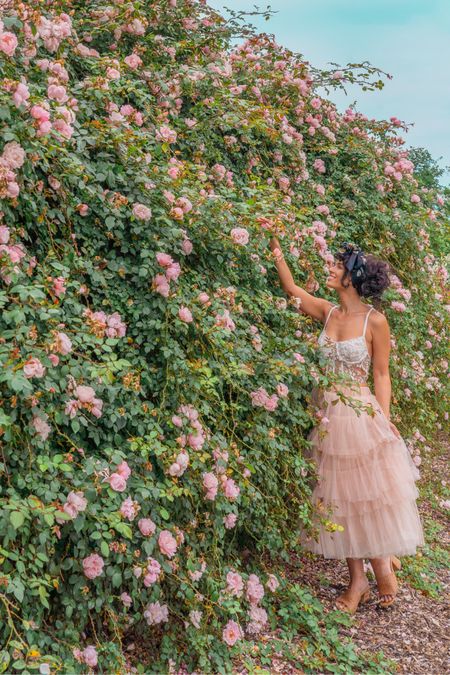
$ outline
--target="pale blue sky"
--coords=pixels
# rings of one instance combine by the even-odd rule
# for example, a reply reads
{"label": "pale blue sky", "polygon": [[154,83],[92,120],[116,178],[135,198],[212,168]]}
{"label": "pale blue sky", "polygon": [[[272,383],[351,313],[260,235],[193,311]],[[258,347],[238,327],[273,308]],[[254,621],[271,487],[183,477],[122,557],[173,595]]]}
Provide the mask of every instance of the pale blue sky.
{"label": "pale blue sky", "polygon": [[[269,3],[256,0],[207,0],[209,5],[221,11],[224,17],[229,16],[224,8],[249,11],[270,9],[276,12],[267,22],[260,15],[245,18],[262,32],[273,33],[277,43],[303,55],[313,66],[326,68],[329,61],[341,64],[368,62],[393,76],[392,80],[385,78],[385,88],[372,92],[362,92],[359,87],[346,86],[348,94],[338,91],[323,94],[335,102],[340,110],[344,110],[352,101],[357,101],[357,109],[371,118],[386,119],[395,116],[407,123],[414,123],[407,133],[402,132],[406,147],[426,147],[443,168],[450,164],[450,0],[273,0]],[[450,184],[450,172],[441,179],[445,184]]]}

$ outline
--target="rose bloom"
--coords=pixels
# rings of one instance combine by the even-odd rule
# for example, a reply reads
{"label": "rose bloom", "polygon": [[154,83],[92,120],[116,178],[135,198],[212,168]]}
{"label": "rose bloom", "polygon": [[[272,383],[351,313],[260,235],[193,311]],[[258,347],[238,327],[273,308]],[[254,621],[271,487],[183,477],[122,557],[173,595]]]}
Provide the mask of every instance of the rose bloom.
{"label": "rose bloom", "polygon": [[149,518],[141,518],[138,522],[138,527],[143,536],[148,536],[153,535],[156,530],[156,526],[154,522]]}
{"label": "rose bloom", "polygon": [[115,472],[122,476],[125,480],[127,480],[131,474],[131,470],[129,466],[126,461],[122,461],[117,467]]}
{"label": "rose bloom", "polygon": [[1,51],[8,56],[12,57],[18,44],[17,36],[10,32],[6,31],[0,34],[0,51]]}
{"label": "rose bloom", "polygon": [[45,372],[45,368],[38,358],[33,357],[28,359],[23,368],[23,371],[26,378],[38,377],[39,378],[44,376]]}
{"label": "rose bloom", "polygon": [[234,596],[239,597],[241,596],[243,591],[244,585],[241,575],[237,572],[229,571],[226,578],[227,582],[226,592]]}
{"label": "rose bloom", "polygon": [[277,386],[277,392],[278,396],[280,396],[284,398],[289,394],[289,389],[286,385],[281,382]]}
{"label": "rose bloom", "polygon": [[133,53],[125,57],[124,61],[127,66],[132,69],[137,69],[143,63],[141,58],[140,58],[137,54]]}
{"label": "rose bloom", "polygon": [[167,267],[173,264],[173,260],[171,256],[169,254],[162,252],[156,252],[156,257],[158,264],[164,267]]}
{"label": "rose bloom", "polygon": [[171,532],[167,530],[163,530],[160,534],[158,540],[158,544],[160,549],[163,554],[170,558],[171,558],[175,555],[177,548],[177,543]]}
{"label": "rose bloom", "polygon": [[95,396],[95,390],[91,387],[82,385],[78,385],[75,390],[76,395],[81,403],[92,403]]}
{"label": "rose bloom", "polygon": [[83,570],[86,577],[93,579],[102,574],[104,565],[104,561],[100,555],[94,553],[87,557],[82,561]]}
{"label": "rose bloom", "polygon": [[224,525],[226,529],[231,529],[235,526],[237,519],[237,515],[233,513],[231,513],[224,516],[223,521]]}
{"label": "rose bloom", "polygon": [[9,228],[1,224],[0,229],[0,244],[7,245],[10,237],[10,232]]}
{"label": "rose bloom", "polygon": [[197,298],[200,303],[205,304],[210,300],[209,295],[205,292],[200,292]]}
{"label": "rose bloom", "polygon": [[123,492],[126,488],[126,479],[121,475],[117,473],[114,473],[109,476],[109,483],[111,488],[115,491],[119,492]]}
{"label": "rose bloom", "polygon": [[230,646],[233,646],[237,640],[241,639],[243,636],[242,630],[238,624],[235,621],[231,620],[226,624],[222,634],[223,641]]}
{"label": "rose bloom", "polygon": [[16,169],[20,168],[23,164],[25,160],[25,152],[21,146],[15,141],[12,141],[5,144],[1,158],[1,162],[6,166],[11,169]]}
{"label": "rose bloom", "polygon": [[90,667],[94,667],[98,664],[98,659],[96,649],[94,646],[87,646],[81,654],[83,661]]}
{"label": "rose bloom", "polygon": [[187,307],[181,306],[178,313],[180,319],[185,322],[189,323],[193,321],[193,319],[192,315],[190,311]]}
{"label": "rose bloom", "polygon": [[257,604],[264,596],[264,588],[260,582],[259,577],[255,574],[250,574],[247,581],[247,589],[246,596],[248,601],[253,604]]}
{"label": "rose bloom", "polygon": [[269,574],[269,577],[267,582],[266,583],[267,588],[274,593],[279,586],[280,585],[278,580],[276,576],[272,574]]}
{"label": "rose bloom", "polygon": [[54,344],[57,352],[61,354],[66,355],[71,351],[72,347],[72,343],[68,336],[65,333],[59,332],[56,335]]}
{"label": "rose bloom", "polygon": [[231,236],[234,242],[235,243],[241,245],[245,245],[248,243],[249,239],[249,235],[248,231],[244,228],[233,228],[231,231]]}
{"label": "rose bloom", "polygon": [[152,215],[152,212],[150,208],[142,204],[138,203],[136,203],[133,207],[132,212],[135,217],[141,220],[142,220],[146,221],[150,219]]}

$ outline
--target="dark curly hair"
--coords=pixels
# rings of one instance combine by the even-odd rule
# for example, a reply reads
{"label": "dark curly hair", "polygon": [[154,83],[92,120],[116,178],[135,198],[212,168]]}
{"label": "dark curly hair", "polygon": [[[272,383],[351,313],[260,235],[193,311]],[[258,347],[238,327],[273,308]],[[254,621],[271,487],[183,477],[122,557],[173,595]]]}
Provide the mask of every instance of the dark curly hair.
{"label": "dark curly hair", "polygon": [[[343,286],[348,286],[344,282],[347,278],[351,278],[352,283],[360,297],[372,298],[374,306],[379,309],[381,302],[381,297],[383,293],[391,284],[390,276],[392,269],[389,263],[371,254],[363,254],[366,263],[360,269],[360,273],[358,276],[355,269],[350,271],[346,268],[342,280]],[[343,262],[345,267],[352,253],[347,247],[344,251],[339,251],[335,253],[335,259]],[[354,248],[362,253],[361,249]]]}

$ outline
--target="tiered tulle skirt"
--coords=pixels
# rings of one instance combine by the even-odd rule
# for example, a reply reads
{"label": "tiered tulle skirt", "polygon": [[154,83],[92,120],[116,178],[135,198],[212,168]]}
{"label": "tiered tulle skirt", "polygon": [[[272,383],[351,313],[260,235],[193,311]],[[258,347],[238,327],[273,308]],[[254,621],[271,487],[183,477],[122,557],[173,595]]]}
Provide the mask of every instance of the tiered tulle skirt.
{"label": "tiered tulle skirt", "polygon": [[[318,508],[313,518],[316,528],[316,538],[307,535],[301,524],[300,529],[300,541],[307,550],[334,559],[383,557],[394,554],[399,556],[415,554],[417,546],[425,545],[423,531],[416,503],[419,493],[415,482],[420,478],[420,474],[403,439],[392,431],[388,420],[374,395],[368,386],[357,384],[351,388],[340,384],[338,389],[363,406],[370,404],[375,412],[373,417],[366,412],[359,413],[346,403],[339,399],[336,391],[314,389],[313,400],[324,416],[324,420],[313,428],[308,437],[312,444],[307,456],[315,461],[318,477],[312,495],[313,504]],[[323,514],[332,525],[321,523],[317,513]],[[331,507],[331,517],[325,510]]]}

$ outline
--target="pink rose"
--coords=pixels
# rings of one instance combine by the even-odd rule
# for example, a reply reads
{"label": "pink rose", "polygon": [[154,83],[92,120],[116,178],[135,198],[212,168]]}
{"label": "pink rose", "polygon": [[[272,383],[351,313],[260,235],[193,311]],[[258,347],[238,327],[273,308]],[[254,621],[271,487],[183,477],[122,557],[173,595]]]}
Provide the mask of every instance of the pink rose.
{"label": "pink rose", "polygon": [[156,257],[158,264],[164,267],[168,267],[169,266],[173,263],[173,259],[172,258],[169,254],[162,252],[158,252],[157,254],[156,252]]}
{"label": "pink rose", "polygon": [[192,315],[190,311],[187,307],[181,306],[178,313],[180,319],[184,322],[189,323],[193,321],[193,319]]}
{"label": "pink rose", "polygon": [[231,513],[224,516],[223,521],[224,525],[226,529],[231,529],[235,526],[237,519],[237,515],[233,513]]}
{"label": "pink rose", "polygon": [[217,477],[211,472],[203,473],[203,487],[207,492],[205,498],[212,501],[215,499],[217,492],[219,483]]}
{"label": "pink rose", "polygon": [[249,235],[248,231],[244,228],[233,228],[231,231],[231,236],[234,242],[235,243],[241,245],[245,245],[248,243],[249,239]]}
{"label": "pink rose", "polygon": [[100,555],[94,553],[85,558],[82,562],[83,569],[85,576],[90,579],[94,579],[102,574],[104,565],[104,561]]}
{"label": "pink rose", "polygon": [[250,574],[247,583],[247,589],[246,596],[248,601],[253,604],[257,604],[264,596],[264,588],[256,574]]}
{"label": "pink rose", "polygon": [[150,219],[152,215],[152,212],[150,208],[142,204],[138,203],[136,203],[133,207],[132,212],[135,217],[141,220],[142,220],[146,221]]}
{"label": "pink rose", "polygon": [[241,596],[243,591],[244,585],[241,575],[237,572],[231,571],[227,573],[226,579],[227,583],[226,592],[234,596],[239,597]]}
{"label": "pink rose", "polygon": [[141,58],[137,55],[137,54],[133,53],[125,57],[124,61],[127,66],[133,70],[137,69],[143,63]]}
{"label": "pink rose", "polygon": [[115,68],[111,67],[108,67],[106,71],[106,77],[113,80],[115,79],[119,79],[120,77],[120,71]]}
{"label": "pink rose", "polygon": [[240,627],[235,621],[229,620],[224,629],[222,634],[222,638],[224,642],[230,646],[233,646],[238,640],[242,639],[243,635],[242,629]]}
{"label": "pink rose", "polygon": [[93,388],[89,386],[79,385],[75,388],[75,393],[81,403],[92,403],[95,396],[95,392]]}
{"label": "pink rose", "polygon": [[37,435],[44,441],[48,438],[49,433],[51,432],[51,428],[46,421],[47,417],[45,414],[45,419],[38,416],[33,416],[32,424],[35,430]]}
{"label": "pink rose", "polygon": [[123,502],[119,510],[122,516],[123,516],[132,522],[137,514],[137,503],[133,501],[129,496]]}
{"label": "pink rose", "polygon": [[289,391],[288,387],[284,384],[283,383],[279,383],[277,386],[277,392],[280,397],[287,397],[289,392]]}
{"label": "pink rose", "polygon": [[30,111],[31,116],[35,119],[39,121],[39,123],[48,122],[50,118],[50,112],[41,106],[39,105],[33,105]]}
{"label": "pink rose", "polygon": [[1,158],[1,162],[6,166],[11,169],[16,169],[22,167],[25,160],[25,152],[21,146],[16,141],[12,141],[5,144]]}
{"label": "pink rose", "polygon": [[121,492],[123,492],[126,488],[126,479],[118,473],[114,473],[109,476],[109,483],[111,487],[114,491]]}
{"label": "pink rose", "polygon": [[197,297],[200,303],[205,304],[208,302],[209,302],[209,295],[205,292],[201,292]]}
{"label": "pink rose", "polygon": [[12,56],[13,55],[18,44],[17,37],[12,33],[7,31],[0,34],[0,50],[8,56]]}
{"label": "pink rose", "polygon": [[320,173],[325,173],[326,171],[326,169],[324,161],[320,159],[316,159],[318,160],[315,160],[313,165],[314,169]]}
{"label": "pink rose", "polygon": [[159,601],[149,604],[143,615],[149,625],[157,624],[168,621],[168,609],[167,605],[160,605]]}
{"label": "pink rose", "polygon": [[77,205],[76,209],[80,215],[84,217],[85,216],[88,214],[89,210],[89,208],[87,204],[82,203],[78,205]]}
{"label": "pink rose", "polygon": [[164,297],[168,297],[170,292],[170,287],[168,282],[165,276],[161,274],[157,274],[152,280],[152,284],[156,292],[160,293]]}
{"label": "pink rose", "polygon": [[177,280],[181,272],[181,268],[178,262],[173,262],[170,266],[166,267],[165,275],[168,280],[172,279],[175,281]]}
{"label": "pink rose", "polygon": [[95,667],[98,662],[98,658],[96,648],[93,646],[88,646],[81,652],[81,656],[84,662],[90,667]]}
{"label": "pink rose", "polygon": [[54,345],[56,351],[61,354],[66,355],[71,351],[72,347],[72,343],[68,336],[65,333],[59,332],[56,335]]}
{"label": "pink rose", "polygon": [[192,253],[193,247],[193,246],[192,242],[188,239],[184,239],[182,245],[182,249],[185,254],[188,255],[191,253]]}
{"label": "pink rose", "polygon": [[267,582],[266,583],[267,588],[273,592],[277,591],[276,590],[279,586],[280,585],[278,580],[276,576],[272,574],[269,574],[269,577]]}
{"label": "pink rose", "polygon": [[45,372],[45,368],[38,358],[33,357],[28,359],[23,368],[23,371],[26,378],[30,378],[35,377],[40,378],[44,376]]}
{"label": "pink rose", "polygon": [[60,276],[61,277],[54,278],[53,281],[53,291],[56,296],[59,297],[66,291],[65,280],[66,282],[65,278]]}
{"label": "pink rose", "polygon": [[236,499],[240,493],[240,489],[232,478],[228,478],[224,486],[224,492],[226,497],[231,501]]}
{"label": "pink rose", "polygon": [[17,108],[24,104],[26,105],[30,96],[29,90],[26,84],[22,83],[19,83],[13,95],[13,101]]}
{"label": "pink rose", "polygon": [[167,530],[162,530],[158,538],[158,544],[161,552],[165,555],[170,558],[174,556],[176,552],[177,548],[177,543],[171,532]]}
{"label": "pink rose", "polygon": [[115,472],[122,476],[125,480],[127,480],[131,474],[131,470],[129,466],[126,461],[122,461],[117,467]]}
{"label": "pink rose", "polygon": [[47,89],[47,94],[49,99],[57,101],[59,103],[63,103],[67,101],[68,97],[66,89],[64,86],[54,84],[50,84]]}
{"label": "pink rose", "polygon": [[0,244],[7,245],[10,237],[10,232],[9,228],[3,225],[0,225]]}
{"label": "pink rose", "polygon": [[154,522],[149,518],[141,518],[138,522],[138,527],[141,532],[143,536],[149,536],[153,535],[156,530],[156,526]]}

